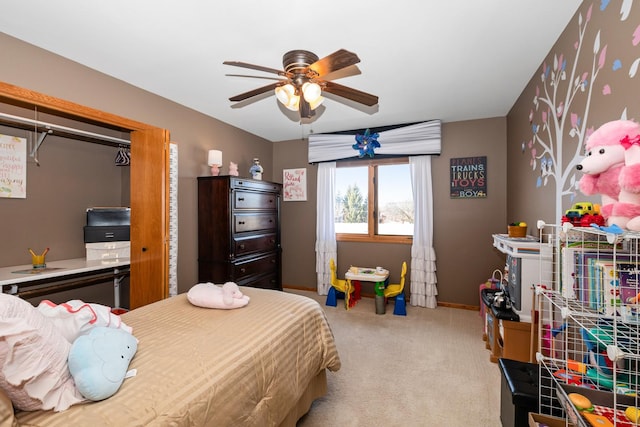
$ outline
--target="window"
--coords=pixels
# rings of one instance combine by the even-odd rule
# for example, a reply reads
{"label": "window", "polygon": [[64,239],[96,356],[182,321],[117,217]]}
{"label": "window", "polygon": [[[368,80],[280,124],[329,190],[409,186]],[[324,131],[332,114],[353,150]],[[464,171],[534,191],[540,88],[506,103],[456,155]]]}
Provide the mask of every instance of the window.
{"label": "window", "polygon": [[338,163],[336,170],[336,193],[334,219],[337,241],[367,241],[412,243],[414,220],[414,207],[408,158],[394,159],[363,160]]}

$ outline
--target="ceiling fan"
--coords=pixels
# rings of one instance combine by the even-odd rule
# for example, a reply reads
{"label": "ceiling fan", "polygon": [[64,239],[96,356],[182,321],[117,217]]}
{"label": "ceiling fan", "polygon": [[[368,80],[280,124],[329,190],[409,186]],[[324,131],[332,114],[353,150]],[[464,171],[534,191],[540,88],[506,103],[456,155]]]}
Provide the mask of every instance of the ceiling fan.
{"label": "ceiling fan", "polygon": [[[226,61],[222,64],[257,70],[280,75],[277,82],[228,98],[233,102],[240,102],[273,90],[278,100],[287,108],[294,111],[299,111],[301,119],[314,117],[316,108],[323,103],[322,93],[326,92],[368,106],[375,106],[378,102],[378,97],[325,79],[327,75],[359,63],[360,60],[356,54],[343,49],[341,49],[321,59],[314,53],[304,50],[292,50],[283,55],[283,70],[236,61]],[[259,76],[241,76],[259,78]]]}

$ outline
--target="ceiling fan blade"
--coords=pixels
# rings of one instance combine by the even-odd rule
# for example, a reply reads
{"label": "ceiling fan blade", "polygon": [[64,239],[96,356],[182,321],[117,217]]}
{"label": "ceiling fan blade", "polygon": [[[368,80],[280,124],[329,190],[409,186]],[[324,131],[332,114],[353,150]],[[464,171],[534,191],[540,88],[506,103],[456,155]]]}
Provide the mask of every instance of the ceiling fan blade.
{"label": "ceiling fan blade", "polygon": [[287,73],[285,71],[253,64],[237,61],[224,61],[223,64],[233,66],[245,68],[272,73],[287,77]]}
{"label": "ceiling fan blade", "polygon": [[273,83],[266,86],[261,87],[229,98],[229,100],[233,102],[242,101],[249,98],[262,94],[266,92],[274,90],[281,83]]}
{"label": "ceiling fan blade", "polygon": [[356,54],[343,49],[341,49],[325,57],[320,59],[307,67],[315,72],[320,76],[323,76],[327,74],[347,67],[359,63],[360,59]]}
{"label": "ceiling fan blade", "polygon": [[303,118],[310,118],[314,116],[315,115],[315,111],[311,108],[309,103],[301,96],[299,102],[299,107],[300,117]]}
{"label": "ceiling fan blade", "polygon": [[244,74],[225,74],[225,76],[234,77],[253,78],[271,80],[275,80],[283,82],[287,82],[290,80],[286,79],[283,79],[278,77],[264,76],[242,75]]}
{"label": "ceiling fan blade", "polygon": [[378,97],[349,87],[345,86],[329,81],[321,82],[321,85],[325,91],[338,96],[349,99],[355,102],[368,106],[375,106],[378,102]]}

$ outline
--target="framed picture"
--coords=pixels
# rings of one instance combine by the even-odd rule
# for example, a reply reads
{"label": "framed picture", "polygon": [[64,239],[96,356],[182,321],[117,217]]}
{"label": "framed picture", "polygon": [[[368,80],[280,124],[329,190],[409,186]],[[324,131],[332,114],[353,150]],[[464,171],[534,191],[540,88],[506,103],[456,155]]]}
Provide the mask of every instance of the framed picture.
{"label": "framed picture", "polygon": [[487,156],[476,156],[478,157],[450,158],[450,197],[455,199],[476,198],[487,198]]}
{"label": "framed picture", "polygon": [[298,168],[296,169],[283,169],[283,201],[307,201],[307,168]]}

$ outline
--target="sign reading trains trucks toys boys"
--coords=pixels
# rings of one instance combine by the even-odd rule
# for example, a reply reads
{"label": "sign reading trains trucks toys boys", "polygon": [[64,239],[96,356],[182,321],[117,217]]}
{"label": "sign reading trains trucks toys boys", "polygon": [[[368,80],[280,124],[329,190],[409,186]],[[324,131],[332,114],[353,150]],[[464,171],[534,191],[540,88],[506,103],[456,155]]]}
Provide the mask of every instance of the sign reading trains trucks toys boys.
{"label": "sign reading trains trucks toys boys", "polygon": [[487,197],[487,183],[486,172],[487,156],[482,156],[478,157],[450,158],[450,198],[483,198]]}

